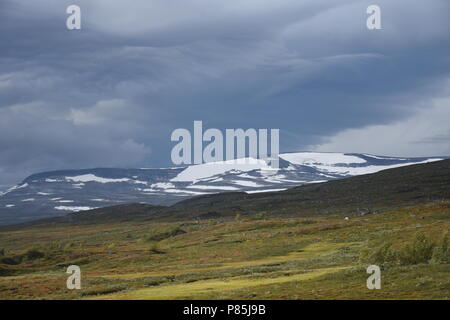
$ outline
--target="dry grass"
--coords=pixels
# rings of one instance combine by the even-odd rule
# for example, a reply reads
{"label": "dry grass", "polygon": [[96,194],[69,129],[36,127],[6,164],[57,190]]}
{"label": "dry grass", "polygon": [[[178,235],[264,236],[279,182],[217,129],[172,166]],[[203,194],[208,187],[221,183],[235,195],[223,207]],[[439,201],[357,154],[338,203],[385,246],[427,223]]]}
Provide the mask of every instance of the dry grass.
{"label": "dry grass", "polygon": [[[442,202],[387,211],[381,214],[362,216],[351,215],[348,221],[339,216],[304,218],[263,218],[258,220],[226,219],[187,223],[132,222],[89,225],[36,227],[28,230],[0,233],[0,247],[6,250],[0,258],[22,256],[33,247],[38,246],[43,255],[21,261],[15,265],[0,263],[0,299],[179,299],[188,297],[194,299],[335,299],[448,299],[450,284],[450,264],[429,264],[385,266],[382,272],[383,290],[371,291],[366,288],[366,264],[359,261],[360,251],[365,248],[376,247],[386,241],[392,242],[392,249],[399,250],[412,241],[417,233],[424,234],[430,241],[438,243],[444,231],[450,229],[450,203]],[[82,290],[72,291],[65,288],[66,266],[77,263],[82,269]]]}

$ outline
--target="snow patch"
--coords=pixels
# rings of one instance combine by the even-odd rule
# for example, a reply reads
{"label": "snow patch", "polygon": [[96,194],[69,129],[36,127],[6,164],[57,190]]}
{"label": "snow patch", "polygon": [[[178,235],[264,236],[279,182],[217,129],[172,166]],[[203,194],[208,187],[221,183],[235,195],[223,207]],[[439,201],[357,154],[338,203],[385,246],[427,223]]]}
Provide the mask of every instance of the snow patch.
{"label": "snow patch", "polygon": [[271,192],[282,191],[288,189],[286,188],[280,188],[278,189],[265,189],[249,191],[247,191],[245,192],[249,194],[256,193]]}
{"label": "snow patch", "polygon": [[21,185],[14,186],[6,190],[5,192],[1,193],[0,194],[1,195],[5,195],[15,190],[16,190],[28,187],[28,183],[25,183]]}
{"label": "snow patch", "polygon": [[166,189],[175,188],[175,187],[172,183],[168,183],[162,182],[161,183],[157,183],[153,184],[150,186],[151,188]]}
{"label": "snow patch", "polygon": [[141,184],[148,185],[148,182],[144,181],[137,180],[133,180],[133,183],[137,184]]}
{"label": "snow patch", "polygon": [[207,193],[201,192],[196,192],[187,190],[173,189],[166,189],[165,192],[172,193],[176,193],[185,194],[200,195],[205,194]]}
{"label": "snow patch", "polygon": [[128,182],[130,179],[126,178],[112,179],[114,178],[107,178],[99,177],[93,174],[84,174],[86,175],[82,175],[70,177],[65,177],[66,180],[76,182],[91,182],[106,183]]}
{"label": "snow patch", "polygon": [[377,159],[384,160],[394,160],[405,161],[409,159],[403,158],[389,157],[377,156],[369,154],[362,154],[365,156]]}
{"label": "snow patch", "polygon": [[211,190],[219,190],[232,191],[239,190],[238,188],[230,186],[216,186],[210,185],[212,186],[200,185],[193,185],[186,187],[192,189]]}
{"label": "snow patch", "polygon": [[366,163],[367,161],[363,159],[353,155],[349,155],[342,153],[326,153],[304,152],[299,153],[290,153],[280,154],[280,158],[281,158],[291,163],[300,165],[323,164],[328,165],[345,164]]}
{"label": "snow patch", "polygon": [[353,176],[367,174],[375,173],[379,171],[394,168],[412,165],[417,164],[421,164],[426,163],[443,160],[444,159],[429,159],[419,162],[408,162],[396,164],[388,165],[373,165],[362,167],[343,167],[333,166],[319,165],[315,165],[315,168],[323,172],[338,174],[343,175],[348,175]]}
{"label": "snow patch", "polygon": [[94,207],[80,206],[58,206],[54,208],[57,210],[72,211],[72,212],[85,211],[89,210],[98,209]]}
{"label": "snow patch", "polygon": [[235,180],[231,182],[234,184],[235,184],[246,187],[260,187],[263,185],[257,184],[257,183],[253,181],[243,180]]}
{"label": "snow patch", "polygon": [[254,170],[273,170],[265,161],[253,158],[242,158],[242,159],[222,161],[195,165],[190,166],[178,174],[175,178],[170,180],[176,182],[181,181],[188,181],[193,182],[210,177],[232,171],[239,172],[246,172]]}

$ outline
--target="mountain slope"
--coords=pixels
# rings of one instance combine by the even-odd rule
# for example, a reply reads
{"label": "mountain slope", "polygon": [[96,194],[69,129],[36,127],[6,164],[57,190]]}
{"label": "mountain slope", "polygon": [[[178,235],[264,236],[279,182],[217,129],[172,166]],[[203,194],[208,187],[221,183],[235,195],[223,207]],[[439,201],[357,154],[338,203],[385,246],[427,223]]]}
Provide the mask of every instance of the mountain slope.
{"label": "mountain slope", "polygon": [[169,205],[194,196],[224,192],[245,192],[249,194],[264,192],[278,191],[301,185],[321,182],[349,177],[412,164],[436,161],[442,158],[403,158],[383,157],[363,154],[322,153],[299,152],[280,154],[280,166],[278,170],[271,169],[263,160],[246,159],[242,162],[230,161],[197,165],[186,167],[151,169],[111,169],[107,168],[57,171],[36,174],[27,178],[20,184],[0,195],[0,224],[17,223],[46,217],[61,216],[71,212],[82,211],[128,203],[142,203],[154,205]]}
{"label": "mountain slope", "polygon": [[1,227],[1,230],[13,230],[35,225],[45,225],[59,223],[101,223],[115,221],[129,221],[164,220],[170,221],[232,217],[238,214],[244,216],[264,213],[269,215],[291,217],[318,215],[343,214],[347,216],[368,214],[405,206],[446,201],[450,200],[450,159],[426,164],[420,164],[386,170],[376,173],[313,184],[304,185],[283,191],[251,194],[243,192],[233,192],[198,196],[184,200],[170,206],[154,206],[142,204],[130,204],[96,209],[88,211],[72,213],[62,217],[51,218],[27,223],[21,225]]}
{"label": "mountain slope", "polygon": [[[450,159],[436,162],[390,169],[371,174],[364,175],[314,184],[304,185],[283,191],[254,194],[212,195],[205,199],[204,195],[177,203],[171,208],[181,211],[176,216],[183,217],[187,212],[200,217],[214,212],[224,216],[238,213],[242,215],[262,213],[272,214],[307,215],[315,214],[364,214],[398,206],[412,205],[438,201],[450,200]],[[172,217],[176,212],[171,212]],[[229,196],[233,197],[231,202]]]}

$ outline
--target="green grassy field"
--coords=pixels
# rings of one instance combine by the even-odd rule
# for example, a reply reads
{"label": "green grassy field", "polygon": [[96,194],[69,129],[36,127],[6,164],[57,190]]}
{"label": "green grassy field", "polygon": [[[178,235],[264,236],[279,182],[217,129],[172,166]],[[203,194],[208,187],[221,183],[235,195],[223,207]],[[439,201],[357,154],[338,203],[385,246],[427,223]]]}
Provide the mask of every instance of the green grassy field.
{"label": "green grassy field", "polygon": [[[348,221],[341,215],[301,217],[255,216],[174,222],[143,221],[135,222],[116,222],[78,225],[60,224],[0,232],[0,299],[269,299],[450,299],[450,278],[449,249],[445,247],[444,234],[450,227],[450,202],[435,202],[419,206],[407,207],[364,216],[348,215]],[[66,267],[73,264],[80,265],[82,273],[82,290],[68,290],[66,286]],[[378,264],[382,269],[382,289],[369,291],[366,286],[368,264]]]}

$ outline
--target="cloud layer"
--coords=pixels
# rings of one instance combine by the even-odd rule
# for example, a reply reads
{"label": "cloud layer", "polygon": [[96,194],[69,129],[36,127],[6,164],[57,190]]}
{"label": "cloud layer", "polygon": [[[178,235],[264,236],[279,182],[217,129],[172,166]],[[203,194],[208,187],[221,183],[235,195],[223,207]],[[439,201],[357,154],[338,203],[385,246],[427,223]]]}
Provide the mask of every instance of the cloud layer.
{"label": "cloud layer", "polygon": [[[366,8],[375,1],[351,0],[291,0],[169,1],[45,0],[34,2],[22,0],[5,0],[0,5],[0,185],[13,183],[36,171],[103,166],[151,166],[170,165],[170,131],[180,127],[191,128],[194,120],[203,120],[204,126],[220,128],[281,128],[281,151],[313,149],[377,153],[395,155],[449,155],[449,132],[441,117],[450,109],[448,87],[450,76],[450,21],[447,16],[450,6],[448,0],[433,0],[420,2],[375,0],[382,9],[382,30],[369,31],[366,27]],[[65,29],[66,7],[74,2],[82,8],[82,31],[69,31]]]}

